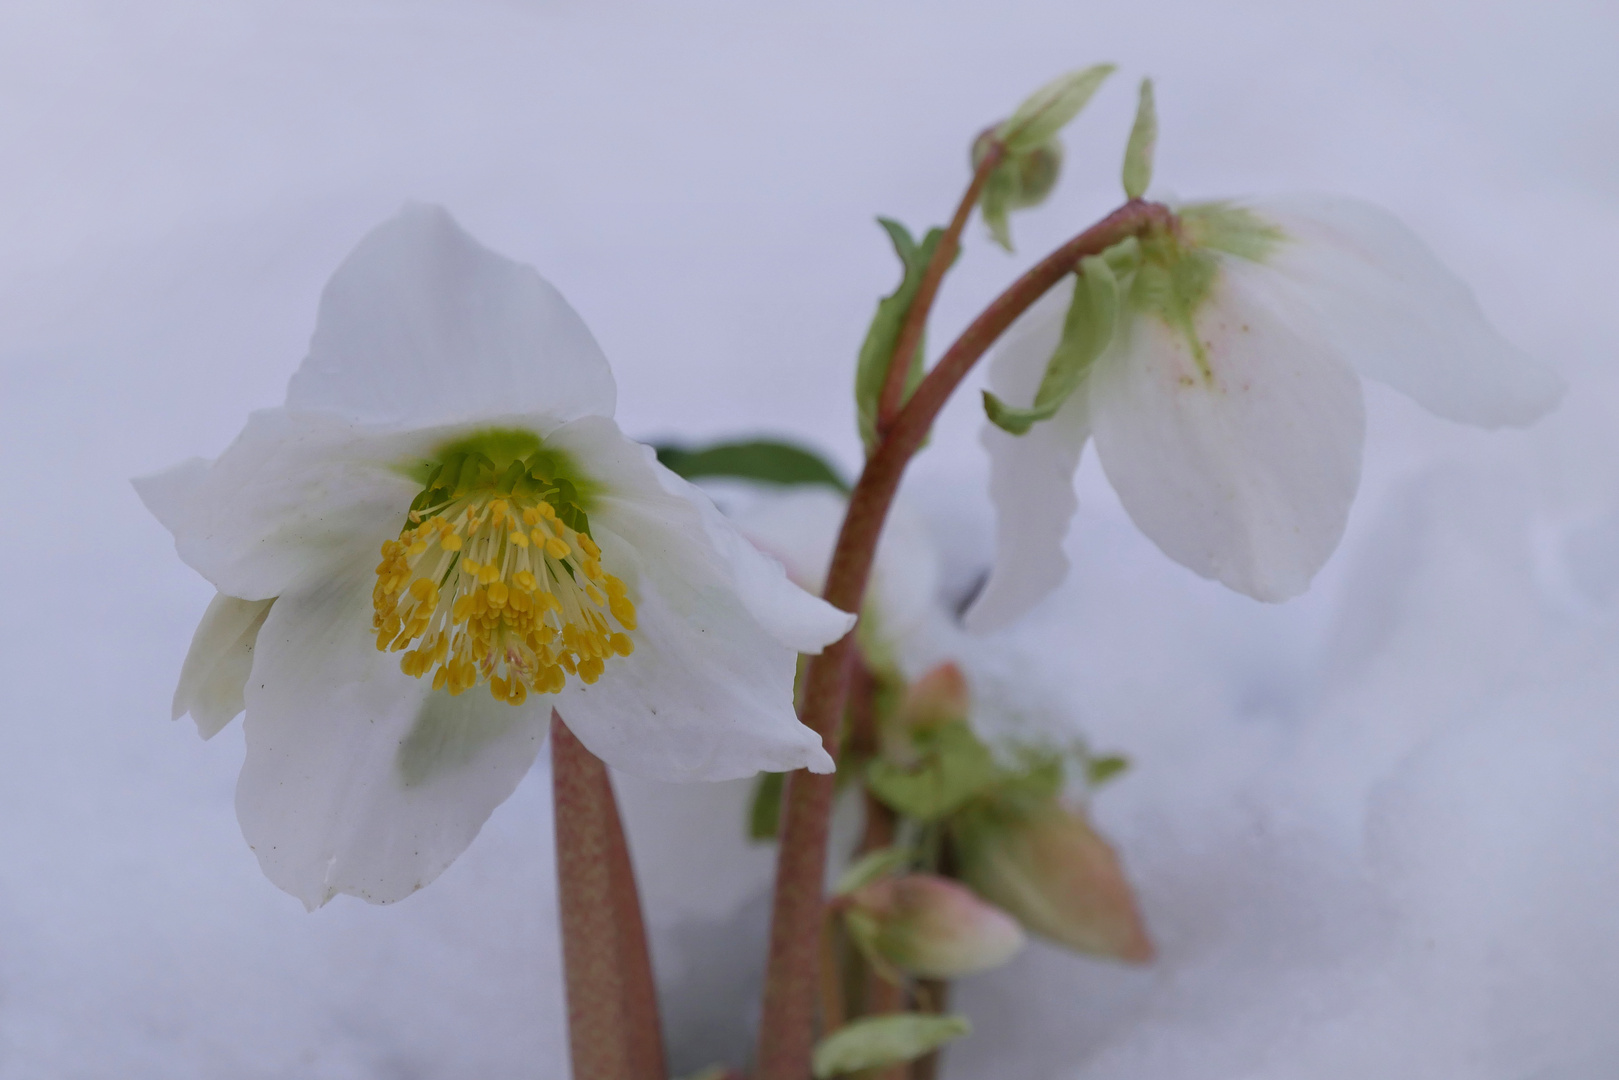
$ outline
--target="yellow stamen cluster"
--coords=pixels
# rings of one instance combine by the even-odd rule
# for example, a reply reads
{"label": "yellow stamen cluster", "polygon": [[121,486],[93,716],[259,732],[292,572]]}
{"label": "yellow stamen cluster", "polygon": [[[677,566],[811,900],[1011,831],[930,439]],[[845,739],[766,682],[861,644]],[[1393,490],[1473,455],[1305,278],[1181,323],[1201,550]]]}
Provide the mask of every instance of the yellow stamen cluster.
{"label": "yellow stamen cluster", "polygon": [[589,536],[567,526],[548,502],[486,491],[464,496],[430,512],[415,511],[399,539],[384,543],[374,591],[374,623],[379,651],[405,651],[400,669],[417,678],[434,669],[433,687],[457,694],[485,681],[495,698],[520,706],[529,693],[555,693],[571,674],[590,684],[601,676],[607,659],[632,653],[636,614],[623,582],[601,568],[601,551]]}

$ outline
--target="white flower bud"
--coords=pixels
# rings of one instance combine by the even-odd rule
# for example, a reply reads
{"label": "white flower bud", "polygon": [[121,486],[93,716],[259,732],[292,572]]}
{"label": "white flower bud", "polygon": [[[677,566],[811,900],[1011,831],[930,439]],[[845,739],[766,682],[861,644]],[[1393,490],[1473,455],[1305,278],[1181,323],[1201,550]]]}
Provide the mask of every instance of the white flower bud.
{"label": "white flower bud", "polygon": [[1015,954],[1025,941],[1017,922],[958,883],[936,875],[917,873],[875,881],[852,892],[845,918],[853,936],[880,958],[909,973],[927,978],[953,978],[998,966]]}
{"label": "white flower bud", "polygon": [[1131,888],[1111,846],[1078,814],[1053,801],[1028,814],[979,813],[956,823],[952,833],[964,880],[979,894],[1014,915],[1026,929],[1078,951],[1133,962],[1146,962],[1154,956]]}

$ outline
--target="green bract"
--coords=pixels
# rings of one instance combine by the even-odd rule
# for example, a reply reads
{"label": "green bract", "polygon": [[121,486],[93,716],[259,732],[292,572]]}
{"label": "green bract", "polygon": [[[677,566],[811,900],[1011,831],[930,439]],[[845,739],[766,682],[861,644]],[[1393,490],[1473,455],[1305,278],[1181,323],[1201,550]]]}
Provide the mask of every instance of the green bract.
{"label": "green bract", "polygon": [[1122,173],[1123,186],[1128,199],[1142,198],[1150,186],[1157,133],[1157,120],[1151,79],[1144,79],[1140,86],[1137,114],[1128,140]]}
{"label": "green bract", "polygon": [[997,127],[995,134],[1010,154],[1025,151],[1045,144],[1073,119],[1115,69],[1115,65],[1105,63],[1068,73],[1045,84],[1022,102],[1010,117]]}
{"label": "green bract", "polygon": [[917,733],[913,740],[918,759],[908,767],[879,757],[867,766],[866,781],[872,792],[894,810],[922,822],[935,821],[949,814],[1001,781],[1003,773],[989,750],[976,737],[966,723],[958,722]]}
{"label": "green bract", "polygon": [[820,1041],[815,1050],[813,1060],[813,1074],[819,1080],[855,1071],[913,1060],[948,1042],[970,1033],[972,1025],[962,1016],[912,1013],[899,1013],[861,1019],[846,1025]]}
{"label": "green bract", "polygon": [[835,895],[846,895],[875,880],[909,865],[915,853],[906,847],[886,847],[869,852],[848,867],[839,877],[833,891]]}
{"label": "green bract", "polygon": [[1078,387],[1092,364],[1112,340],[1119,305],[1120,291],[1118,280],[1106,258],[1093,255],[1082,260],[1074,293],[1066,319],[1060,344],[1051,358],[1031,406],[1027,408],[1008,406],[988,390],[983,393],[986,412],[991,422],[1016,436],[1027,432],[1034,423],[1051,418]]}

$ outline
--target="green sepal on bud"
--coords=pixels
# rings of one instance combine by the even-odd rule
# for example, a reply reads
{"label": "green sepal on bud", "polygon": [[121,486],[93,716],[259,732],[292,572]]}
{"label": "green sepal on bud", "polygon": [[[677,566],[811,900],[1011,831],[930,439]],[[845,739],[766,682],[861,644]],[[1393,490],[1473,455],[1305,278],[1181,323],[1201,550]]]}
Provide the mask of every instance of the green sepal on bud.
{"label": "green sepal on bud", "polygon": [[[987,178],[980,200],[980,211],[993,239],[1006,251],[1013,250],[1009,222],[1010,211],[1038,206],[1053,190],[1060,175],[1063,154],[1061,144],[1052,141],[1024,151],[1006,152]],[[996,141],[996,127],[980,134],[973,145],[972,162],[975,172]]]}
{"label": "green sepal on bud", "polygon": [[1142,198],[1150,186],[1157,135],[1157,121],[1152,80],[1144,78],[1140,86],[1137,112],[1128,141],[1122,169],[1122,180],[1126,197],[1131,200]]}
{"label": "green sepal on bud", "polygon": [[859,431],[868,454],[876,444],[876,420],[880,397],[891,363],[901,362],[907,365],[901,402],[907,399],[923,376],[925,339],[920,339],[912,356],[901,359],[893,355],[907,315],[920,289],[926,269],[944,235],[943,229],[933,228],[919,244],[904,225],[890,219],[879,218],[878,222],[886,232],[902,265],[902,280],[894,292],[880,301],[859,352],[855,382],[855,393]]}
{"label": "green sepal on bud", "polygon": [[1015,919],[987,902],[959,883],[933,874],[915,873],[870,881],[848,895],[843,915],[850,937],[869,957],[911,975],[925,978],[950,979],[994,968],[1008,961],[1024,944],[1024,934]]}
{"label": "green sepal on bud", "polygon": [[1037,206],[1050,194],[1060,176],[1063,154],[1057,135],[1083,108],[1115,68],[1110,64],[1101,64],[1066,74],[1048,83],[1024,100],[1011,116],[981,133],[973,143],[971,158],[975,172],[996,147],[1002,157],[987,178],[980,200],[981,213],[994,241],[1009,252],[1013,249],[1009,225],[1010,211]]}
{"label": "green sepal on bud", "polygon": [[1031,932],[1080,952],[1136,963],[1150,961],[1154,952],[1131,889],[1115,852],[1082,815],[1053,799],[1033,808],[988,807],[961,815],[950,826],[963,880],[982,898],[1007,911]]}
{"label": "green sepal on bud", "polygon": [[857,1019],[821,1039],[814,1051],[811,1070],[816,1080],[824,1080],[848,1073],[911,1061],[971,1032],[971,1026],[966,1017],[923,1013],[894,1013]]}

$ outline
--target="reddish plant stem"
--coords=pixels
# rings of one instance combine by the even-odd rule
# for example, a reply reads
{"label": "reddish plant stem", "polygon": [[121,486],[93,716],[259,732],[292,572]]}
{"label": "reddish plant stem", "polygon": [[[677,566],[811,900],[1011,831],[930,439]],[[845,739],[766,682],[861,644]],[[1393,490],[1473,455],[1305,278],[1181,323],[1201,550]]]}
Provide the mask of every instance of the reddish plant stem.
{"label": "reddish plant stem", "polygon": [[875,425],[878,437],[885,435],[903,404],[903,393],[911,357],[922,342],[927,320],[944,276],[954,261],[965,226],[980,198],[990,175],[1004,157],[1004,147],[994,142],[979,163],[951,221],[925,269],[917,294],[908,310],[887,369],[879,397]]}
{"label": "reddish plant stem", "polygon": [[[925,438],[941,408],[981,356],[1021,313],[1076,268],[1078,262],[1150,227],[1173,225],[1173,214],[1163,205],[1132,200],[1065,244],[1020,277],[969,325],[917,387],[873,452],[852,492],[826,580],[824,599],[844,611],[859,611],[879,535],[906,466]],[[800,770],[789,775],[785,793],[775,889],[772,929],[761,1022],[756,1080],[804,1080],[808,1075],[813,1042],[827,837],[834,777]],[[836,758],[855,637],[852,632],[809,661],[800,720],[820,735],[828,752]]]}
{"label": "reddish plant stem", "polygon": [[655,988],[639,902],[622,825],[606,766],[578,741],[554,710],[551,731],[560,924],[563,945],[570,1048],[573,1080],[665,1080],[666,1072]]}

